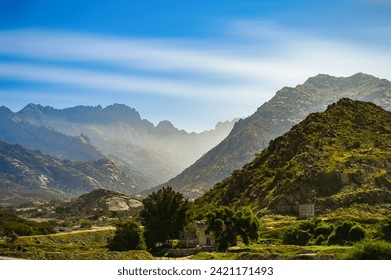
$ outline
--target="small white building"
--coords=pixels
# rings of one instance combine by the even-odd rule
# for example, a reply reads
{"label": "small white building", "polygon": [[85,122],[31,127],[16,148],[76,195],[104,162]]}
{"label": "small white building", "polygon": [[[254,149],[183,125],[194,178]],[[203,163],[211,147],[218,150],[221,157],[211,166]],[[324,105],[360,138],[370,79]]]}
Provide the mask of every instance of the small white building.
{"label": "small white building", "polygon": [[205,233],[206,227],[205,225],[201,224],[196,224],[196,229],[183,232],[180,234],[179,245],[180,248],[194,248],[198,247],[207,248],[215,248],[216,246],[216,241],[213,232],[207,233]]}
{"label": "small white building", "polygon": [[315,204],[311,203],[313,204],[299,204],[299,218],[303,218],[304,219],[312,217],[315,217]]}

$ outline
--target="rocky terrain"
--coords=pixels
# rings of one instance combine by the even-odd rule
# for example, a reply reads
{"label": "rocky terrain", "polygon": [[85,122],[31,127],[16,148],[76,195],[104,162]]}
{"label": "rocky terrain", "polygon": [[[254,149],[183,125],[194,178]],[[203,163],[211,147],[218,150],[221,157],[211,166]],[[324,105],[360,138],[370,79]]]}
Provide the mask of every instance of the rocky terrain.
{"label": "rocky terrain", "polygon": [[94,161],[84,162],[65,160],[61,160],[55,157],[47,156],[38,151],[29,150],[17,144],[11,145],[0,141],[0,203],[4,205],[22,203],[34,200],[38,201],[53,198],[67,198],[77,196],[89,192],[93,190],[102,188],[119,191],[123,193],[130,194],[140,191],[140,187],[136,182],[121,171],[110,161],[106,159],[102,159]]}
{"label": "rocky terrain", "polygon": [[218,205],[227,205],[233,207],[249,205],[263,213],[267,213],[297,215],[299,204],[315,203],[317,215],[323,214],[327,211],[350,206],[356,204],[374,205],[391,203],[391,113],[372,103],[357,101],[344,98],[336,103],[329,106],[325,112],[311,114],[301,122],[293,127],[290,131],[270,142],[269,146],[256,156],[253,161],[245,165],[200,198],[195,202],[200,207],[212,207]]}
{"label": "rocky terrain", "polygon": [[81,161],[88,161],[101,159],[106,157],[91,143],[89,138],[85,135],[71,136],[58,132],[48,127],[33,124],[25,121],[19,116],[6,107],[0,107],[0,140],[12,144],[18,144],[33,150],[39,150],[45,154],[54,156],[60,159],[65,159]]}
{"label": "rocky terrain", "polygon": [[117,192],[104,189],[98,189],[92,191],[89,193],[82,195],[75,200],[66,204],[66,207],[73,209],[73,211],[88,213],[88,212],[101,211],[127,211],[131,209],[143,207],[141,201],[133,199],[129,196]]}
{"label": "rocky terrain", "polygon": [[266,148],[270,141],[286,132],[294,125],[300,122],[310,113],[324,111],[328,105],[344,97],[348,97],[355,100],[370,101],[387,110],[391,110],[391,83],[384,79],[380,79],[370,75],[359,73],[350,77],[344,78],[320,74],[307,80],[304,84],[294,87],[286,87],[277,92],[271,100],[265,103],[251,116],[236,123],[232,131],[223,141],[200,158],[192,165],[177,176],[167,182],[141,194],[141,197],[168,185],[190,198],[197,198],[210,189],[218,182],[231,175],[234,170],[239,169],[245,164],[253,160],[255,154]]}

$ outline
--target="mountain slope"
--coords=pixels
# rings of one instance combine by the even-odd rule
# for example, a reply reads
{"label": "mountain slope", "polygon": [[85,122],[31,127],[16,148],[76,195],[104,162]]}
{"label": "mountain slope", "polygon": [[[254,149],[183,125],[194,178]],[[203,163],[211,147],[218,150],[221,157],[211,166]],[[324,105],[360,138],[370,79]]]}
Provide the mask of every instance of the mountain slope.
{"label": "mountain slope", "polygon": [[269,146],[264,150],[250,163],[244,166],[196,201],[199,206],[222,205],[236,206],[251,205],[264,213],[297,214],[299,204],[315,202],[316,208],[318,213],[342,207],[347,207],[355,203],[371,204],[391,203],[391,113],[371,103],[356,101],[344,98],[337,103],[330,105],[325,112],[311,114],[303,121],[293,127],[290,131],[270,142]]}
{"label": "mountain slope", "polygon": [[35,150],[39,150],[46,154],[58,157],[58,158],[82,161],[88,161],[101,159],[106,157],[91,143],[89,138],[85,135],[75,136],[68,136],[46,127],[32,124],[24,121],[14,113],[5,107],[0,107],[0,139],[11,144],[19,144],[27,148]]}
{"label": "mountain slope", "polygon": [[229,133],[233,126],[233,122],[220,123],[212,130],[199,133],[190,133],[176,128],[168,121],[162,121],[156,127],[148,121],[141,118],[138,112],[134,109],[124,105],[116,104],[103,108],[99,106],[94,107],[88,106],[80,106],[61,110],[46,106],[30,104],[16,114],[22,120],[31,124],[48,127],[64,134],[74,136],[85,135],[105,154],[128,164],[145,175],[145,180],[150,187],[167,180],[176,175],[191,164],[203,154],[219,143]]}
{"label": "mountain slope", "polygon": [[324,111],[328,105],[344,97],[348,97],[352,99],[373,102],[387,110],[391,110],[391,83],[386,80],[377,78],[366,74],[359,73],[347,78],[339,78],[322,74],[308,79],[303,85],[299,85],[294,88],[286,87],[277,92],[271,100],[265,103],[251,116],[237,122],[231,132],[224,140],[176,177],[157,187],[142,193],[142,195],[146,195],[162,187],[167,185],[191,198],[196,198],[212,188],[215,184],[228,176],[235,170],[240,168],[253,159],[255,154],[258,153],[268,145],[269,141],[286,132],[294,125],[305,118],[310,113]]}
{"label": "mountain slope", "polygon": [[128,194],[133,194],[141,189],[136,182],[117,169],[113,163],[105,159],[87,162],[80,162],[67,160],[63,161],[57,158],[43,155],[41,152],[26,149],[19,145],[11,145],[4,142],[0,141],[0,203],[17,203],[29,201],[35,199],[39,200],[57,197],[73,197],[90,191],[94,189],[103,188],[117,191]]}

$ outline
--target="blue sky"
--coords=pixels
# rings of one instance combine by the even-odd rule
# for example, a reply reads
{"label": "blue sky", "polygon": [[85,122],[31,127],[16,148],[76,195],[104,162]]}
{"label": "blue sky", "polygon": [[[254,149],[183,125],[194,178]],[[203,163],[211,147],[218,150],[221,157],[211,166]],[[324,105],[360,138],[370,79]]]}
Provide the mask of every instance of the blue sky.
{"label": "blue sky", "polygon": [[137,109],[143,117],[155,123],[166,119],[172,121],[174,125],[189,132],[213,128],[217,122],[250,115],[284,86],[295,86],[302,83],[309,77],[322,73],[338,76],[348,76],[362,72],[391,80],[391,0],[268,1],[256,0],[194,0],[91,1],[0,0],[0,104],[17,111],[30,102],[61,108],[79,105],[109,105],[113,103],[123,103]]}

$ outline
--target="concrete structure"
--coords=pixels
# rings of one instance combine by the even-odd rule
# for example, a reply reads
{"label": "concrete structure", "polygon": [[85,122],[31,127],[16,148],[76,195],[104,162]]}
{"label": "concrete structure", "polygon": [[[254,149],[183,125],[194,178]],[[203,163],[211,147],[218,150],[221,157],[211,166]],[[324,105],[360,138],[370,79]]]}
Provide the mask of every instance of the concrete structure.
{"label": "concrete structure", "polygon": [[179,245],[180,248],[194,248],[198,247],[207,248],[216,248],[216,241],[213,233],[212,232],[208,233],[205,233],[206,226],[202,224],[196,224],[195,229],[183,232],[180,234]]}
{"label": "concrete structure", "polygon": [[304,219],[312,217],[315,217],[315,204],[311,203],[313,204],[299,204],[299,218],[303,218]]}

